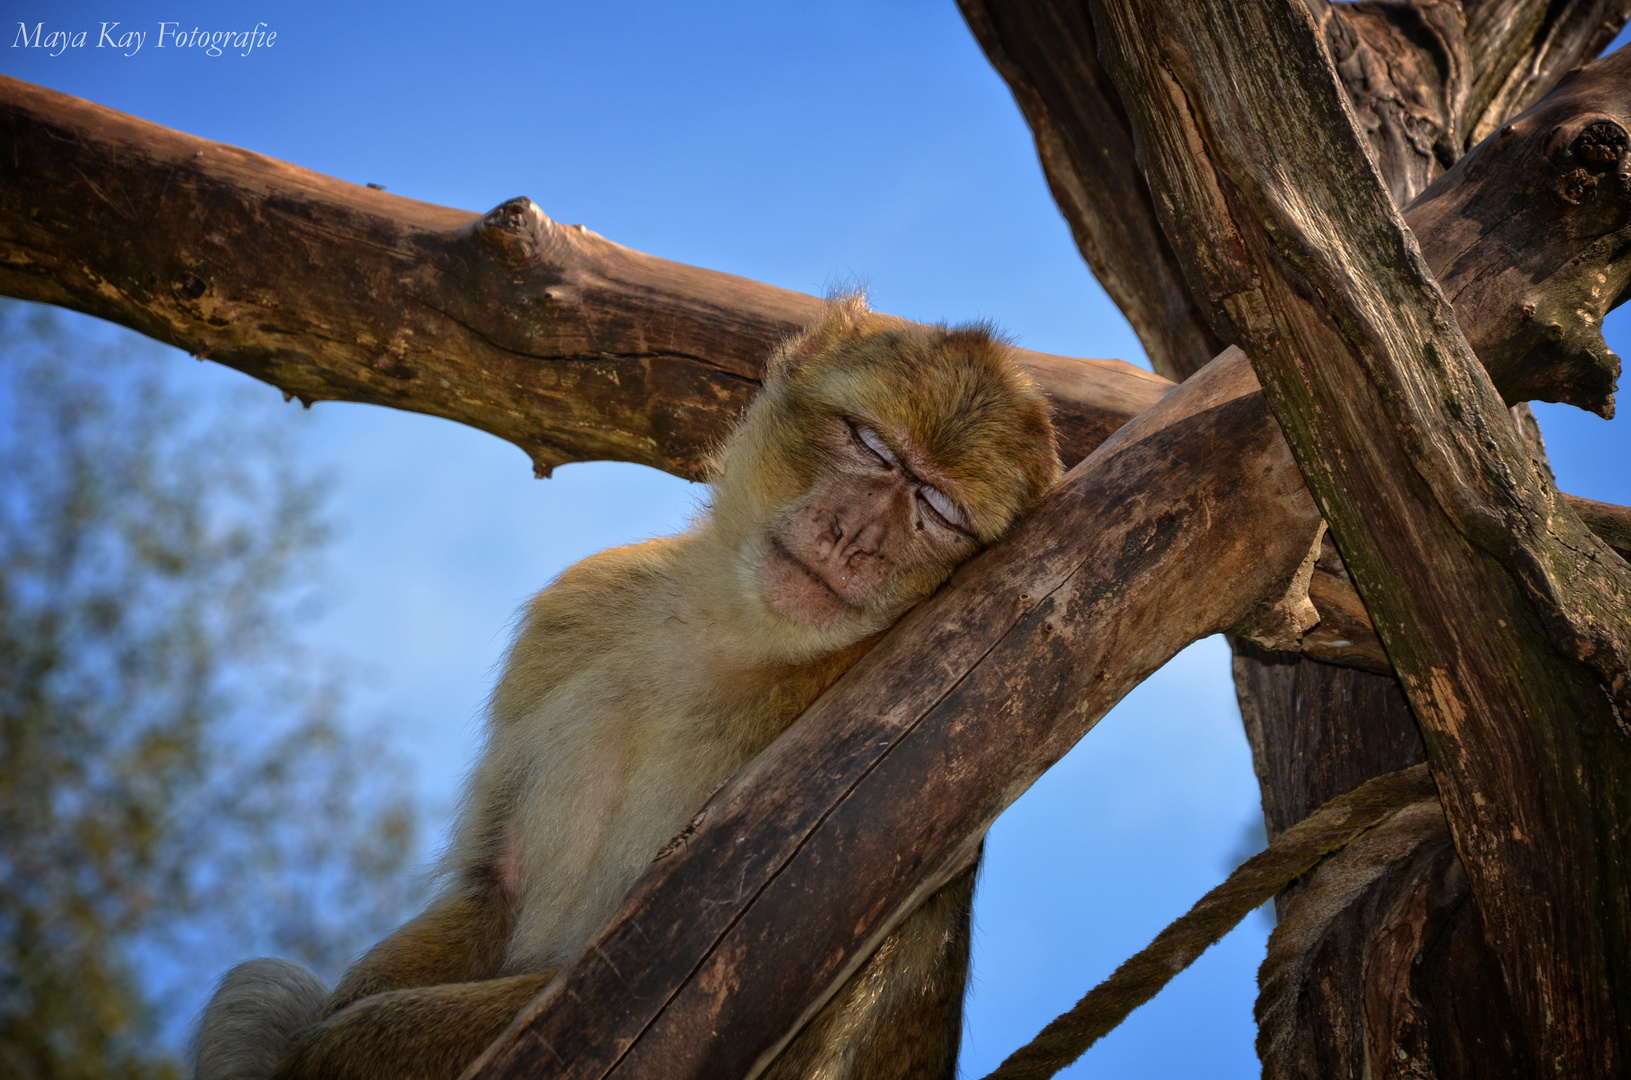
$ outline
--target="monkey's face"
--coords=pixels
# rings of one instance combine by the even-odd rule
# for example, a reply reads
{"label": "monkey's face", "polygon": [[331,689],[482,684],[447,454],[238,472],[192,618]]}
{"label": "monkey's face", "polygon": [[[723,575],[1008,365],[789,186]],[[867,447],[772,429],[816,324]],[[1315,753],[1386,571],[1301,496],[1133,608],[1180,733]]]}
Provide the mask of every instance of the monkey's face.
{"label": "monkey's face", "polygon": [[1059,469],[1046,399],[987,329],[923,327],[869,315],[858,297],[828,304],[822,319],[786,343],[767,365],[764,389],[715,459],[706,535],[726,554],[731,583],[713,592],[735,606],[729,618],[766,657],[809,657],[848,647],[883,629],[938,587],[957,565],[997,538],[1053,483]]}
{"label": "monkey's face", "polygon": [[861,418],[840,415],[827,418],[813,448],[823,461],[810,487],[767,521],[757,574],[764,599],[780,616],[800,625],[835,629],[851,625],[862,634],[883,626],[934,590],[958,564],[974,553],[979,544],[955,483],[904,433]]}

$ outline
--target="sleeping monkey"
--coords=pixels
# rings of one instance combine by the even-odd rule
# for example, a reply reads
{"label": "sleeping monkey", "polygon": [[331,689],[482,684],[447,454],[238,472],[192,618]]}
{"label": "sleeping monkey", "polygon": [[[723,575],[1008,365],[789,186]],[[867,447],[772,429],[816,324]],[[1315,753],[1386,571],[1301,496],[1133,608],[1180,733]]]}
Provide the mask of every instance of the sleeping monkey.
{"label": "sleeping monkey", "polygon": [[[927,597],[967,558],[996,539],[1056,481],[1058,466],[1047,401],[984,327],[923,327],[872,314],[858,297],[828,303],[823,315],[770,358],[761,393],[712,463],[709,504],[684,534],[602,552],[568,569],[528,604],[489,704],[485,748],[470,776],[435,902],[361,958],[331,993],[297,964],[257,959],[230,971],[203,1015],[193,1054],[196,1080],[455,1080],[605,921],[662,847],[716,789],[778,734],[910,607]],[[954,1076],[969,944],[972,870],[927,900],[790,1044],[765,1075],[776,1078],[948,1078]]]}

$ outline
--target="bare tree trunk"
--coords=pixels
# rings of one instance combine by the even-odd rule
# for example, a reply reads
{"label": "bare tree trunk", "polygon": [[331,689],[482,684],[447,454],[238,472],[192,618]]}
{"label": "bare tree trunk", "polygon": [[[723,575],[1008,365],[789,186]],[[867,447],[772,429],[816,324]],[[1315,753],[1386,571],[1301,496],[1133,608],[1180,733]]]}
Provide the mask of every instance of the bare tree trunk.
{"label": "bare tree trunk", "polygon": [[[1266,3],[1215,5],[1199,0],[1130,7],[1107,0],[1093,7],[1109,68],[1128,105],[1168,236],[1179,230],[1220,242],[1178,252],[1221,332],[1245,344],[1283,430],[1336,536],[1418,719],[1459,855],[1526,1042],[1527,1071],[1534,1075],[1615,1076],[1631,1055],[1631,849],[1622,828],[1631,802],[1631,676],[1631,567],[1591,539],[1536,465],[1372,169],[1306,12]],[[1570,204],[1592,219],[1625,220],[1627,186],[1595,179],[1621,169],[1627,141],[1622,123],[1628,57],[1621,53],[1501,130],[1456,172],[1514,168],[1530,191],[1554,194],[1547,212],[1568,229]],[[1551,143],[1532,157],[1506,149],[1539,133]],[[1149,18],[1176,30],[1158,37],[1137,30]],[[1488,227],[1491,206],[1459,209]]]}
{"label": "bare tree trunk", "polygon": [[[1498,983],[1458,866],[1445,871],[1447,836],[1437,859],[1401,859],[1396,870],[1326,910],[1322,934],[1303,943],[1317,953],[1295,999],[1295,1016],[1277,1019],[1282,1052],[1265,1063],[1265,1076],[1360,1076],[1369,1067],[1444,1076],[1497,1075],[1512,1058],[1504,1001],[1471,1001]],[[1465,151],[1543,93],[1569,68],[1598,51],[1625,20],[1629,5],[1518,3],[1326,4],[1310,5],[1376,161],[1400,206],[1411,200]],[[1183,279],[1132,152],[1133,136],[1118,94],[1100,65],[1091,19],[1074,3],[1033,0],[996,5],[960,0],[968,22],[1030,121],[1048,179],[1088,261],[1138,330],[1157,369],[1177,379],[1190,373],[1206,349],[1195,344],[1192,281]],[[1425,756],[1414,717],[1380,650],[1353,648],[1369,623],[1322,597],[1318,585],[1347,577],[1329,537],[1312,592],[1323,621],[1299,654],[1273,654],[1236,639],[1234,672],[1271,838],[1335,794]],[[1139,317],[1155,303],[1185,306],[1185,317],[1162,321]],[[1414,940],[1422,953],[1390,962],[1380,954]],[[1316,638],[1351,643],[1341,650],[1312,647]],[[1137,237],[1133,243],[1093,242],[1104,235]],[[1511,331],[1489,326],[1486,342]]]}

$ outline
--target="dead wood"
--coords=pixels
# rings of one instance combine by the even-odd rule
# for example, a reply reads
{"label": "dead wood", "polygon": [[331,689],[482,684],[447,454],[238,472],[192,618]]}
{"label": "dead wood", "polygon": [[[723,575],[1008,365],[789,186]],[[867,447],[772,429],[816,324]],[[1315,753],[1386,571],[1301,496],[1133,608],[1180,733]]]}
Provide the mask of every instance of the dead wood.
{"label": "dead wood", "polygon": [[[1107,0],[1093,7],[1106,63],[1130,109],[1143,161],[1169,234],[1190,230],[1208,242],[1181,257],[1222,332],[1245,344],[1421,722],[1457,846],[1508,991],[1531,1041],[1527,1072],[1611,1077],[1631,1054],[1631,970],[1624,961],[1631,934],[1624,821],[1631,806],[1631,733],[1620,719],[1631,706],[1631,567],[1594,539],[1534,463],[1366,156],[1333,72],[1321,62],[1319,29],[1300,7],[1179,1],[1133,7]],[[1620,115],[1628,58],[1601,61],[1558,94]],[[1513,123],[1514,137],[1552,134],[1525,126],[1529,115],[1555,116],[1544,106]],[[1151,20],[1176,31],[1158,36],[1139,32]]]}
{"label": "dead wood", "polygon": [[[1631,4],[1534,0],[1336,4],[1310,0],[1351,105],[1391,192],[1402,206],[1462,153],[1533,101],[1567,70],[1596,54],[1625,21]],[[1069,0],[1016,0],[997,5],[961,0],[970,25],[1032,126],[1045,173],[1084,255],[1140,333],[1157,369],[1177,378],[1184,374],[1182,342],[1160,325],[1147,332],[1138,314],[1179,294],[1122,296],[1126,286],[1159,279],[1147,263],[1176,278],[1174,250],[1196,241],[1185,233],[1170,238],[1151,222],[1155,211],[1141,173],[1127,151],[1133,139],[1119,96],[1102,71],[1089,19]],[[1265,653],[1236,641],[1236,684],[1251,740],[1271,835],[1311,808],[1362,780],[1424,757],[1415,720],[1330,540],[1309,588],[1322,621],[1303,641],[1301,654]],[[1370,944],[1410,939],[1412,930],[1377,921],[1409,909],[1374,897],[1350,907],[1338,935],[1351,952],[1324,951],[1329,970],[1304,985],[1302,1037],[1312,1046],[1329,1037],[1316,1069],[1299,1069],[1315,1057],[1281,1056],[1265,1076],[1360,1076],[1371,1062],[1448,1077],[1490,1074],[1460,1048],[1468,1040],[1501,1046],[1511,1019],[1466,1008],[1428,1011],[1431,1038],[1390,1046],[1371,1038],[1371,1055],[1343,1058],[1377,1002],[1340,971],[1364,965]],[[1477,968],[1480,929],[1475,905],[1458,906],[1457,933],[1429,934],[1415,970],[1445,976],[1439,992],[1490,983],[1494,967]],[[1581,329],[1569,306],[1537,321],[1518,306],[1505,312],[1509,326]],[[1164,243],[1089,246],[1083,236],[1149,233]],[[1409,218],[1434,270],[1444,277],[1430,233],[1413,215]],[[1416,895],[1416,884],[1389,875],[1372,887]],[[1550,246],[1548,236],[1525,235],[1531,258]],[[1458,298],[1457,316],[1465,330],[1477,329]],[[1522,291],[1524,279],[1515,275],[1496,292]],[[1095,187],[1124,193],[1116,199],[1091,199]],[[1188,307],[1177,328],[1203,321]],[[1186,281],[1180,299],[1193,306],[1192,282]],[[1606,541],[1612,532],[1586,520]]]}
{"label": "dead wood", "polygon": [[1631,563],[1631,508],[1607,504],[1571,495],[1565,495],[1565,500],[1588,528],[1623,558]]}
{"label": "dead wood", "polygon": [[963,16],[988,57],[1009,86],[1032,131],[1044,174],[1085,261],[1136,332],[1156,372],[1178,382],[1200,369],[1224,347],[1201,313],[1156,217],[1150,194],[1136,161],[1131,128],[1117,93],[1097,58],[1097,45],[1085,6],[1072,2],[990,4],[982,0],[958,0]]}
{"label": "dead wood", "polygon": [[[556,224],[527,198],[512,199],[484,215],[417,202],[161,127],[78,99],[0,75],[0,131],[10,152],[0,156],[0,293],[59,305],[102,317],[261,379],[304,401],[361,401],[445,417],[497,435],[527,451],[540,475],[565,462],[605,459],[639,462],[694,479],[703,476],[706,457],[757,389],[760,366],[774,344],[819,311],[819,298],[634,252],[579,226]],[[1074,462],[1170,388],[1165,381],[1122,361],[1078,360],[1023,351],[1023,357],[1053,394],[1064,450]]]}
{"label": "dead wood", "polygon": [[[1214,357],[1222,345],[1195,299],[1174,251],[1195,241],[1164,233],[1136,157],[1132,129],[1119,94],[1099,61],[1097,40],[1085,6],[1072,0],[958,0],[966,20],[987,56],[1009,86],[1033,133],[1045,176],[1085,260],[1134,328],[1157,372],[1179,381]],[[1341,4],[1304,0],[1320,23],[1349,99],[1375,157],[1401,207],[1503,122],[1542,97],[1566,71],[1598,54],[1631,15],[1629,0],[1487,0]]]}

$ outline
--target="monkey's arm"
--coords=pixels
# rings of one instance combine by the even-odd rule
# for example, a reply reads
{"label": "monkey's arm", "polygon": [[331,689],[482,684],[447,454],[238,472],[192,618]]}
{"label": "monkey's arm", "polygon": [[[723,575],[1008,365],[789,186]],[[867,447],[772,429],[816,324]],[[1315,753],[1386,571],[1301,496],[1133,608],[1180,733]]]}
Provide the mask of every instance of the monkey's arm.
{"label": "monkey's arm", "polygon": [[513,911],[495,886],[480,882],[436,903],[376,945],[347,972],[323,1009],[323,1018],[331,1017],[361,999],[391,991],[492,979],[500,971],[514,920]]}

